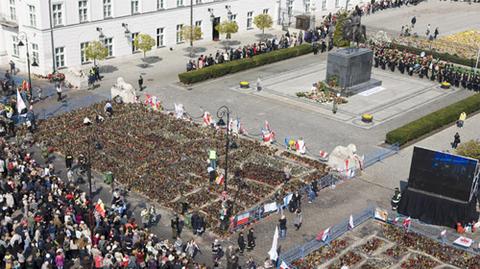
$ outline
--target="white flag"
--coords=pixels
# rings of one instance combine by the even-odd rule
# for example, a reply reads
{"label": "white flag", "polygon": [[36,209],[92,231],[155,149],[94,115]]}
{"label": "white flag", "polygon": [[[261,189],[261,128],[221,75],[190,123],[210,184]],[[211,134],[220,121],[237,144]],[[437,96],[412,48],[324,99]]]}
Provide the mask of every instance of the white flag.
{"label": "white flag", "polygon": [[26,105],[18,89],[17,90],[17,101],[16,106],[18,114],[22,114],[22,112],[25,108],[26,110]]}
{"label": "white flag", "polygon": [[279,234],[278,225],[275,230],[274,236],[273,237],[272,246],[268,253],[270,258],[270,260],[276,261],[278,257],[277,248],[278,250],[278,242]]}
{"label": "white flag", "polygon": [[288,265],[283,261],[282,261],[280,265],[280,269],[290,269]]}
{"label": "white flag", "polygon": [[352,229],[355,227],[354,224],[353,217],[354,216],[350,215],[349,222],[349,228]]}
{"label": "white flag", "polygon": [[444,229],[441,233],[442,238],[443,237],[446,236],[447,231],[445,230]]}

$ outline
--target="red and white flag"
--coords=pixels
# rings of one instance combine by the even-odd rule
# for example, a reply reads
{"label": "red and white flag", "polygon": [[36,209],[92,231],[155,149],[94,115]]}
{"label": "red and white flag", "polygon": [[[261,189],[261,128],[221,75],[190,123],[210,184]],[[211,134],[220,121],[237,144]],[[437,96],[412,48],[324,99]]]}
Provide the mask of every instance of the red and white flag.
{"label": "red and white flag", "polygon": [[206,111],[205,113],[204,111],[203,120],[203,121],[206,126],[210,126],[212,123],[212,117],[210,113]]}
{"label": "red and white flag", "polygon": [[410,227],[411,223],[411,218],[409,217],[405,219],[404,219],[403,223],[403,227],[406,229],[408,229]]}
{"label": "red and white flag", "polygon": [[218,175],[215,182],[216,182],[216,184],[220,185],[224,184],[224,176],[225,175],[221,174],[219,175]]}
{"label": "red and white flag", "polygon": [[280,265],[280,269],[290,269],[290,268],[283,260]]}
{"label": "red and white flag", "polygon": [[316,240],[325,242],[328,238],[330,233],[330,227],[322,231],[317,235]]}
{"label": "red and white flag", "polygon": [[100,198],[95,206],[95,210],[104,218],[106,215],[106,213],[104,204]]}
{"label": "red and white flag", "polygon": [[349,222],[349,228],[352,229],[355,227],[354,224],[353,217],[354,216],[350,215]]}
{"label": "red and white flag", "polygon": [[242,225],[248,223],[250,214],[249,212],[246,212],[237,216],[237,225]]}
{"label": "red and white flag", "polygon": [[296,151],[302,154],[305,154],[306,152],[306,148],[305,143],[303,139],[300,139],[296,141]]}

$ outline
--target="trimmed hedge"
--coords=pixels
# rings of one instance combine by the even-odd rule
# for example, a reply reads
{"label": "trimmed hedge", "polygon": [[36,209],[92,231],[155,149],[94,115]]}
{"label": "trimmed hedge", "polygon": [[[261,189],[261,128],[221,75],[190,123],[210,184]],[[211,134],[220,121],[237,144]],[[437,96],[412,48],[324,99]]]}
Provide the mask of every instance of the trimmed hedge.
{"label": "trimmed hedge", "polygon": [[221,64],[218,64],[208,67],[178,74],[179,80],[185,84],[190,84],[210,79],[219,77],[264,65],[291,58],[306,54],[312,52],[312,46],[309,44],[302,44],[302,45],[290,48],[282,49],[258,55],[251,58],[247,58],[236,60]]}
{"label": "trimmed hedge", "polygon": [[464,112],[470,114],[480,109],[480,94],[476,94],[472,96],[448,106],[435,112],[429,114],[421,118],[389,132],[386,136],[386,143],[391,144],[397,143],[401,145],[418,138],[451,123],[456,121],[461,113]]}
{"label": "trimmed hedge", "polygon": [[434,58],[438,58],[441,60],[461,65],[472,67],[475,65],[476,60],[474,59],[469,59],[460,57],[457,55],[452,55],[448,53],[442,53],[435,51],[422,49],[410,46],[407,46],[394,43],[391,47],[401,50],[406,50],[416,54],[420,56],[421,52],[425,52],[427,56],[428,55],[433,55]]}

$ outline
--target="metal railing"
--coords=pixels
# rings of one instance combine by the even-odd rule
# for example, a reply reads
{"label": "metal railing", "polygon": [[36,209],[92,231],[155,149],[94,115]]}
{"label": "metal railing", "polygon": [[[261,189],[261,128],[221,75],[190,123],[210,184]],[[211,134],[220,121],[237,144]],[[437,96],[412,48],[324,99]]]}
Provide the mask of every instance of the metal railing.
{"label": "metal railing", "polygon": [[[280,260],[290,265],[293,261],[304,258],[311,253],[316,250],[317,250],[326,245],[331,241],[336,239],[340,237],[347,232],[351,230],[349,223],[349,218],[339,223],[331,228],[329,236],[326,242],[320,241],[315,238],[308,242],[303,245],[296,247],[285,252],[280,255]],[[357,226],[374,217],[375,207],[369,207],[361,212],[353,215],[354,226]],[[290,268],[294,268],[291,265]]]}
{"label": "metal railing", "polygon": [[398,143],[394,143],[396,144],[388,145],[388,146],[383,148],[383,147],[379,149],[373,153],[367,155],[364,161],[364,166],[365,168],[370,166],[387,158],[393,155],[398,153],[400,149],[400,147]]}

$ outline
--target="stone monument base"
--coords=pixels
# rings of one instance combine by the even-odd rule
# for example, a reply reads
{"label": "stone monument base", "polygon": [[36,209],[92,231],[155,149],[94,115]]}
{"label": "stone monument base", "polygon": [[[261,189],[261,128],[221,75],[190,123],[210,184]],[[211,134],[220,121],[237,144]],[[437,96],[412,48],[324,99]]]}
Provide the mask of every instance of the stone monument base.
{"label": "stone monument base", "polygon": [[372,78],[370,80],[365,82],[348,87],[347,87],[343,90],[342,91],[342,95],[348,97],[349,97],[362,92],[382,85],[382,81]]}

